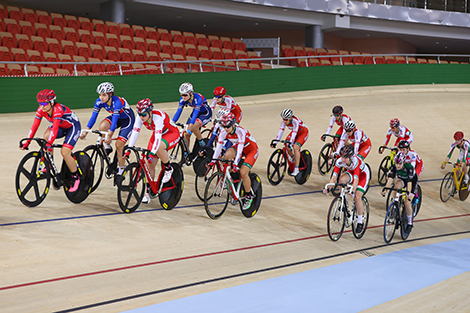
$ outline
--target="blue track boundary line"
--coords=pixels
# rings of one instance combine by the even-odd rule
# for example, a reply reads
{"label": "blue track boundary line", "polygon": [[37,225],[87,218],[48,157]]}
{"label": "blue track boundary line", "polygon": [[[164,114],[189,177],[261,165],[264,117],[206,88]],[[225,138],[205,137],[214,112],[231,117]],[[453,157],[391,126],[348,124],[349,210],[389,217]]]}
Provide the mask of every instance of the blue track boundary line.
{"label": "blue track boundary line", "polygon": [[[15,226],[28,224],[45,223],[51,222],[72,220],[77,219],[81,219],[101,217],[109,216],[124,215],[128,215],[122,212],[115,212],[111,213],[107,213],[91,215],[66,217],[50,219],[18,222],[10,223],[0,224],[0,227],[11,226]],[[262,199],[271,199],[287,197],[304,195],[320,193],[323,191],[318,189],[317,191],[313,191],[296,193],[281,195],[263,197]],[[156,209],[150,209],[140,210],[132,213],[132,214],[145,213],[157,211],[164,211],[163,207]],[[178,209],[191,208],[203,206],[203,204],[193,204],[195,205],[179,206],[172,209]],[[431,179],[419,181],[420,182],[428,182],[439,181],[443,179],[441,178],[437,179]],[[371,185],[370,188],[381,187],[380,185]]]}

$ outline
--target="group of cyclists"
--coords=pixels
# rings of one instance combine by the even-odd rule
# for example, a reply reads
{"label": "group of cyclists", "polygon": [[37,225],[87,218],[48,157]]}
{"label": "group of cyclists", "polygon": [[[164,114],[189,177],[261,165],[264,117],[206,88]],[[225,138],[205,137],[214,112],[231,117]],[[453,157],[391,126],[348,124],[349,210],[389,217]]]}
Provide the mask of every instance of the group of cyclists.
{"label": "group of cyclists", "polygon": [[[241,108],[222,86],[215,88],[211,105],[202,94],[195,92],[192,83],[184,82],[179,88],[180,98],[177,111],[172,118],[165,112],[154,108],[152,101],[148,97],[139,101],[136,106],[137,118],[128,102],[124,98],[116,96],[113,84],[109,82],[103,82],[97,88],[98,97],[95,102],[92,114],[85,128],[91,129],[96,123],[100,110],[104,109],[110,114],[99,123],[99,131],[109,132],[104,144],[108,154],[113,151],[111,141],[114,133],[119,129],[118,135],[115,145],[118,157],[118,180],[124,171],[125,161],[129,156],[130,150],[124,151],[125,144],[133,148],[143,126],[152,132],[147,149],[151,151],[146,158],[151,174],[155,177],[155,169],[158,159],[162,162],[164,171],[162,182],[170,181],[173,172],[168,151],[176,146],[180,138],[180,131],[176,125],[185,107],[191,107],[192,111],[186,122],[185,140],[189,143],[192,133],[196,138],[196,154],[216,142],[213,159],[221,157],[233,161],[232,171],[240,173],[246,193],[243,209],[250,208],[254,195],[249,174],[259,155],[259,149],[256,141],[247,129],[241,126],[242,114]],[[362,129],[358,128],[352,118],[344,113],[342,107],[338,105],[333,108],[329,125],[325,133],[320,139],[324,141],[331,132],[335,123],[339,126],[333,141],[334,156],[336,160],[330,182],[347,183],[353,186],[351,195],[355,202],[358,214],[357,233],[363,230],[363,204],[361,200],[369,185],[371,174],[365,160],[371,150],[371,141]],[[81,133],[81,125],[76,115],[66,106],[56,102],[55,91],[46,89],[39,92],[37,96],[39,107],[28,138],[33,138],[43,117],[53,124],[43,133],[49,150],[52,154],[52,145],[55,139],[65,137],[61,152],[74,180],[69,192],[76,191],[80,182],[76,164],[72,156],[72,151],[78,140],[86,138],[87,132]],[[400,123],[397,118],[392,118],[383,146],[378,150],[381,155],[393,136],[397,137],[394,144],[396,152],[390,169],[387,175],[388,179],[381,193],[385,197],[386,189],[393,184],[396,188],[406,188],[407,194],[405,204],[409,223],[405,231],[409,233],[413,226],[412,202],[417,195],[418,178],[423,170],[423,162],[417,153],[410,148],[414,138],[410,130]],[[299,173],[300,151],[309,136],[309,130],[306,124],[287,107],[280,114],[282,119],[276,139],[281,140],[287,126],[290,132],[285,139],[291,143],[288,153],[296,168],[290,173],[293,177]],[[456,147],[461,151],[457,162],[463,164],[462,169],[465,175],[464,183],[468,182],[469,141],[464,140],[464,133],[458,130],[454,135],[455,140],[442,166],[443,169]],[[215,116],[213,131],[209,143],[202,138],[201,128],[210,122],[218,104],[219,108]],[[149,204],[150,198],[147,190],[142,201]],[[20,149],[26,149],[31,142],[27,141]],[[208,167],[216,165],[213,161],[208,163]],[[327,187],[323,192],[327,195],[330,191]]]}

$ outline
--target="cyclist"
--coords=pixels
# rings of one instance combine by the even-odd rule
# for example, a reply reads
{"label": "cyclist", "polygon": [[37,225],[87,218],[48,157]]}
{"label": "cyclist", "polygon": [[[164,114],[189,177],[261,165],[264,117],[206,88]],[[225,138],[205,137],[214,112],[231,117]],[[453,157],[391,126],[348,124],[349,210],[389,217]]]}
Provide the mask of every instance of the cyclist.
{"label": "cyclist", "polygon": [[[43,118],[52,123],[46,130],[43,137],[47,141],[46,148],[48,152],[52,155],[53,151],[52,146],[56,138],[60,138],[65,137],[61,150],[61,154],[69,169],[72,175],[73,181],[68,192],[76,192],[79,186],[80,178],[76,162],[72,155],[72,151],[77,142],[81,130],[81,126],[78,118],[73,111],[64,105],[56,102],[56,93],[52,90],[44,89],[37,94],[37,100],[39,103],[39,108],[37,109],[35,119],[31,129],[28,134],[28,138],[34,137]],[[23,150],[27,148],[31,141],[27,140],[20,149]]]}
{"label": "cyclist", "polygon": [[[388,188],[394,183],[395,188],[399,189],[402,188],[406,188],[406,197],[405,206],[407,214],[408,224],[405,230],[405,232],[409,234],[411,232],[413,225],[413,214],[411,205],[414,198],[417,193],[418,177],[413,166],[409,163],[406,162],[406,156],[402,152],[398,152],[395,156],[395,161],[392,165],[390,170],[388,174],[388,179],[386,185],[381,193],[382,197],[386,195],[386,191],[385,188]],[[393,197],[397,193],[394,191]]]}
{"label": "cyclist", "polygon": [[[363,214],[364,210],[362,201],[362,197],[368,187],[370,179],[370,173],[368,168],[363,160],[355,155],[353,145],[346,145],[341,148],[339,153],[340,157],[336,161],[334,170],[329,183],[335,183],[335,182],[351,184],[353,185],[353,189],[351,195],[355,202],[358,216],[356,232],[361,233],[363,229]],[[341,168],[345,168],[345,172],[337,179]],[[331,191],[327,187],[323,192],[327,194]]]}
{"label": "cyclist", "polygon": [[[348,115],[344,114],[343,113],[343,109],[341,106],[337,105],[332,110],[333,115],[331,116],[330,123],[327,130],[326,130],[325,134],[330,134],[331,131],[333,127],[334,123],[336,123],[339,127],[335,135],[334,141],[333,142],[333,146],[336,151],[340,151],[337,148],[340,139],[343,133],[343,127],[345,123],[351,119]],[[326,137],[325,135],[322,135],[321,138],[322,141],[325,141]]]}
{"label": "cyclist", "polygon": [[[398,138],[396,140],[394,146],[396,148],[400,141],[404,140],[409,142],[410,145],[413,141],[413,136],[410,130],[408,130],[405,126],[401,125],[400,126],[400,121],[396,118],[392,118],[389,123],[390,127],[387,133],[385,141],[383,145],[387,146],[391,138],[392,134]],[[383,154],[384,148],[379,148],[379,154]]]}
{"label": "cyclist", "polygon": [[213,91],[214,97],[211,106],[212,111],[214,111],[217,103],[223,109],[227,109],[229,110],[235,115],[237,123],[240,123],[242,118],[242,111],[240,107],[232,97],[228,95],[226,95],[226,90],[224,87],[220,86],[215,88],[214,93]]}
{"label": "cyclist", "polygon": [[452,143],[448,154],[441,166],[441,169],[444,169],[452,154],[455,148],[457,148],[460,150],[460,154],[457,160],[457,164],[462,163],[462,169],[465,175],[464,180],[464,184],[467,184],[469,179],[468,172],[468,163],[470,160],[468,153],[469,147],[470,145],[468,141],[464,139],[464,134],[461,130],[454,133],[454,142]]}
{"label": "cyclist", "polygon": [[187,131],[184,135],[189,147],[191,133],[194,133],[198,141],[200,146],[204,146],[205,144],[201,134],[200,128],[206,124],[211,121],[212,114],[212,110],[208,104],[207,100],[199,93],[194,93],[193,84],[186,82],[179,87],[179,91],[181,95],[177,111],[173,117],[173,122],[177,122],[179,119],[184,108],[184,107],[189,106],[193,108],[193,110],[190,116],[187,121],[188,127]]}
{"label": "cyclist", "polygon": [[[286,108],[280,114],[282,119],[279,132],[275,140],[280,140],[284,132],[286,126],[291,130],[290,134],[286,138],[286,140],[290,140],[291,144],[291,150],[288,150],[288,153],[291,159],[291,161],[295,163],[295,167],[293,173],[292,171],[291,176],[296,176],[299,172],[300,154],[300,150],[302,146],[306,141],[308,139],[309,131],[307,126],[301,119],[294,115],[292,109]],[[272,144],[271,147],[275,148],[277,144]]]}
{"label": "cyclist", "polygon": [[[220,123],[222,116],[231,112],[230,111],[229,109],[223,108],[224,109],[219,109],[216,114],[216,117],[213,122],[214,126],[209,140],[205,146],[205,148],[211,147],[213,143],[218,136],[220,132],[221,128],[222,130],[223,128]],[[231,143],[229,140],[225,140],[224,149],[224,150],[228,149],[231,145]]]}
{"label": "cyclist", "polygon": [[[259,150],[256,142],[253,136],[244,128],[236,124],[236,119],[234,114],[230,112],[223,115],[220,122],[223,128],[218,137],[218,142],[212,159],[217,159],[220,155],[225,139],[227,139],[232,142],[232,146],[225,152],[224,159],[230,160],[234,160],[233,165],[233,172],[239,171],[240,175],[243,180],[243,185],[246,192],[245,203],[244,201],[243,209],[245,210],[250,208],[254,197],[254,193],[251,189],[251,181],[249,174],[259,155]],[[243,155],[245,158],[243,164],[239,167],[239,163]],[[208,164],[208,168],[214,166],[215,162],[213,161]]]}
{"label": "cyclist", "polygon": [[348,120],[344,125],[344,132],[341,137],[339,145],[337,150],[340,150],[348,139],[354,146],[354,151],[356,155],[364,160],[370,152],[371,148],[371,140],[367,136],[362,130],[356,128],[356,125],[353,120]]}
{"label": "cyclist", "polygon": [[[139,101],[136,106],[139,118],[136,119],[128,144],[129,147],[133,147],[135,144],[140,132],[142,125],[153,133],[149,141],[147,149],[151,151],[147,157],[147,163],[150,174],[154,179],[155,175],[155,169],[158,159],[161,159],[165,171],[162,179],[162,183],[168,182],[171,178],[173,171],[169,158],[168,151],[176,146],[179,140],[180,133],[178,129],[171,120],[166,112],[159,110],[154,110],[152,101],[148,98]],[[147,186],[147,190],[142,200],[143,203],[150,203],[149,190],[149,183]],[[123,156],[126,158],[130,157],[130,152],[128,149]]]}
{"label": "cyclist", "polygon": [[415,168],[416,173],[419,177],[423,170],[423,162],[419,155],[414,151],[410,149],[410,144],[409,142],[405,140],[401,140],[398,144],[398,148],[400,152],[404,154],[406,158],[404,162],[409,163]]}
{"label": "cyclist", "polygon": [[[97,92],[99,95],[95,102],[92,115],[87,125],[87,129],[91,129],[94,125],[101,109],[104,109],[111,114],[101,121],[99,125],[99,131],[108,131],[108,138],[104,143],[105,148],[108,155],[112,152],[111,141],[113,135],[116,129],[120,127],[118,139],[115,144],[117,152],[118,166],[118,175],[122,175],[125,165],[125,160],[123,157],[123,149],[129,138],[136,119],[133,110],[125,99],[114,95],[114,87],[112,83],[108,82],[103,82],[97,88]],[[88,133],[85,132],[79,137],[84,140]]]}

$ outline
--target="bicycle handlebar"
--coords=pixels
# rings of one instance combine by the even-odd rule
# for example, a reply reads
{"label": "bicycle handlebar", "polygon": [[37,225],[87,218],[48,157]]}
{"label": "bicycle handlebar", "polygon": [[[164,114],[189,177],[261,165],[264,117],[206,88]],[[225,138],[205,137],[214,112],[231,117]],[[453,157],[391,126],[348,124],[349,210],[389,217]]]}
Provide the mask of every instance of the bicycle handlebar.
{"label": "bicycle handlebar", "polygon": [[80,134],[81,136],[84,132],[85,133],[89,132],[94,133],[98,135],[105,135],[105,140],[108,140],[108,132],[96,130],[86,129],[82,129]]}
{"label": "bicycle handlebar", "polygon": [[401,195],[405,195],[407,194],[407,190],[402,188],[400,189],[395,188],[391,187],[384,187],[383,190],[388,190],[395,191]]}
{"label": "bicycle handlebar", "polygon": [[282,140],[274,139],[271,141],[271,145],[273,145],[279,143],[283,143],[289,146],[293,145],[292,144],[289,140]]}
{"label": "bicycle handlebar", "polygon": [[380,146],[378,150],[380,151],[380,149],[386,149],[394,151],[398,151],[398,148],[394,147],[390,148],[392,147],[383,146]]}
{"label": "bicycle handlebar", "polygon": [[347,189],[347,192],[351,192],[353,188],[353,185],[345,183],[328,183],[325,185],[325,189],[331,186],[335,186],[333,187],[339,186]]}
{"label": "bicycle handlebar", "polygon": [[447,161],[449,162],[444,162],[441,164],[450,164],[454,166],[459,167],[461,166],[461,164],[456,162],[451,162]]}
{"label": "bicycle handlebar", "polygon": [[[43,138],[35,137],[37,138],[24,138],[20,140],[19,145],[20,149],[22,147],[25,141],[36,141],[41,148],[45,148],[46,145],[48,141]],[[60,148],[64,145],[60,144],[52,144],[52,147],[55,148]],[[24,149],[29,151],[29,147],[28,147]]]}
{"label": "bicycle handlebar", "polygon": [[216,159],[212,159],[212,161],[216,161],[228,163],[232,163],[233,165],[234,161],[235,160],[222,159],[218,158]]}
{"label": "bicycle handlebar", "polygon": [[144,148],[137,147],[133,146],[135,147],[127,147],[126,150],[130,150],[142,152],[143,155],[146,155],[150,153],[152,151]]}

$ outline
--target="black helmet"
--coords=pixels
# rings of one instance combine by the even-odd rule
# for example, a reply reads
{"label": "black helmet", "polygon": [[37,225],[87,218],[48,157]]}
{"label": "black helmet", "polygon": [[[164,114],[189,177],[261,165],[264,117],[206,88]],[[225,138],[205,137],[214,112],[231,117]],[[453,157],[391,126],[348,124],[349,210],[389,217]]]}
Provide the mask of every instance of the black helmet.
{"label": "black helmet", "polygon": [[342,114],[343,112],[343,108],[340,106],[339,105],[335,106],[332,110],[332,113],[335,114]]}
{"label": "black helmet", "polygon": [[345,145],[347,146],[343,146],[340,151],[340,156],[343,157],[348,158],[354,155],[354,149],[353,145]]}
{"label": "black helmet", "polygon": [[410,147],[410,143],[409,142],[405,140],[401,140],[398,144],[398,148],[408,148]]}

